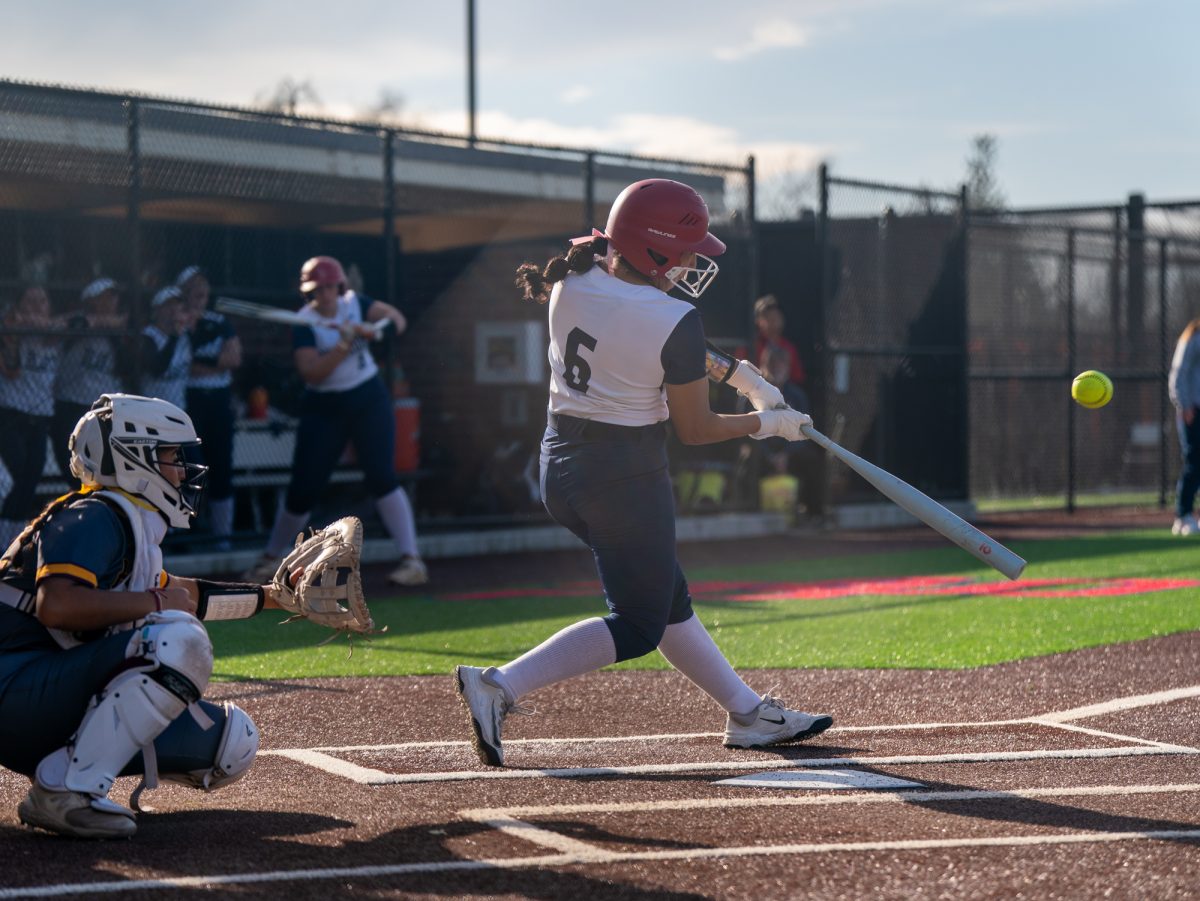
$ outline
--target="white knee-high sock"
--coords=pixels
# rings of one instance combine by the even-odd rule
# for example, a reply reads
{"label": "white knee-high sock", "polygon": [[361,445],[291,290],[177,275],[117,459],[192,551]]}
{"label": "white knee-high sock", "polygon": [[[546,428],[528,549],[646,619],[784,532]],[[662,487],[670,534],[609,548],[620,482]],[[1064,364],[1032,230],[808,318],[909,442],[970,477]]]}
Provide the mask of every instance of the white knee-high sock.
{"label": "white knee-high sock", "polygon": [[715,700],[722,708],[731,713],[744,713],[755,709],[763,700],[739,677],[698,618],[694,614],[685,621],[667,626],[658,649],[670,664]]}
{"label": "white knee-high sock", "polygon": [[309,521],[310,513],[294,513],[288,510],[284,504],[280,504],[270,538],[264,553],[275,558],[281,556],[293,547],[297,534],[304,530]]}
{"label": "white knee-high sock", "polygon": [[506,688],[511,691],[512,701],[534,690],[574,676],[597,670],[616,661],[616,648],[607,624],[600,618],[590,618],[563,629],[517,659],[498,668]]}
{"label": "white knee-high sock", "polygon": [[375,505],[380,517],[402,556],[409,555],[418,556],[416,533],[413,512],[407,495],[402,487],[397,487],[391,492],[375,500]]}

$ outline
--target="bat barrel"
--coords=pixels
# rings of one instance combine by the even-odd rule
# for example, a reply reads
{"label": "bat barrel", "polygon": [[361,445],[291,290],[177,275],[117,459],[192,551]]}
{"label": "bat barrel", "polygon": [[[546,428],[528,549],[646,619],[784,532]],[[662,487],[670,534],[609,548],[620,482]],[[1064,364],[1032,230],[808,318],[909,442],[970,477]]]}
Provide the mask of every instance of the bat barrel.
{"label": "bat barrel", "polygon": [[899,506],[977,558],[1013,580],[1019,578],[1027,564],[1025,560],[911,485],[840,446],[810,426],[802,426],[801,431],[814,442],[840,459]]}

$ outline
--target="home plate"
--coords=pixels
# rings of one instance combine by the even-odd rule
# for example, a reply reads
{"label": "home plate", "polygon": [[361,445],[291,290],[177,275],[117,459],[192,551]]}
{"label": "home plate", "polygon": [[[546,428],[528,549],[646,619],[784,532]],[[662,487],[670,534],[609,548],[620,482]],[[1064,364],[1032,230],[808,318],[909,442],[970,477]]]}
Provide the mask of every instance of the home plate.
{"label": "home plate", "polygon": [[715,782],[716,785],[759,788],[785,789],[889,789],[923,787],[921,783],[851,769],[829,770],[771,771],[747,775]]}

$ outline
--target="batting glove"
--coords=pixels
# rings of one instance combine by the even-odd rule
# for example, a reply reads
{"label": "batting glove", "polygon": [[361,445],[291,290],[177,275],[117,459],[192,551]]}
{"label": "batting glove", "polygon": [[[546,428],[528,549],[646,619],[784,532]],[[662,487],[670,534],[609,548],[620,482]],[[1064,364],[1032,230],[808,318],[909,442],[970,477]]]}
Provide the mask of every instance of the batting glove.
{"label": "batting glove", "polygon": [[759,440],[777,436],[792,442],[805,440],[807,436],[801,431],[801,426],[812,426],[812,420],[810,415],[789,409],[759,411],[757,415],[760,421],[760,429],[756,432],[752,433],[750,437]]}

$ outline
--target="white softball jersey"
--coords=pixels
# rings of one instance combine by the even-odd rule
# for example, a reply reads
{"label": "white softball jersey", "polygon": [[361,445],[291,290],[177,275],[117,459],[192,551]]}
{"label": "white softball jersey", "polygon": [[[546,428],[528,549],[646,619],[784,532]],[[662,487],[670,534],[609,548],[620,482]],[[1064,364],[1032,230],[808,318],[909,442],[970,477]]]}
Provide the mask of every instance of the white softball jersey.
{"label": "white softball jersey", "polygon": [[[339,340],[338,326],[344,323],[364,323],[366,310],[372,301],[367,298],[361,298],[352,291],[348,291],[338,299],[337,309],[333,317],[322,317],[311,304],[299,309],[299,314],[318,327],[309,328],[298,325],[294,330],[293,347],[314,346],[321,353],[328,352]],[[319,392],[338,392],[350,390],[366,382],[377,373],[378,367],[369,349],[366,339],[359,337],[354,339],[351,351],[319,385],[309,385],[308,390]]]}
{"label": "white softball jersey", "polygon": [[695,308],[690,303],[672,297],[652,286],[626,283],[597,266],[583,274],[572,274],[554,286],[549,304],[550,341],[548,355],[551,371],[549,410],[553,413],[626,426],[650,425],[669,418],[664,388],[665,373],[661,357],[664,345],[682,319]]}
{"label": "white softball jersey", "polygon": [[53,387],[61,354],[60,346],[55,342],[33,337],[19,338],[19,373],[12,379],[0,377],[0,407],[19,411],[36,416],[51,416],[53,412]]}
{"label": "white softball jersey", "polygon": [[[186,389],[192,358],[192,351],[189,337],[186,333],[179,336],[175,342],[169,359],[161,373],[145,372],[141,380],[141,390],[145,396],[161,398],[170,402],[182,409],[186,409]],[[158,352],[162,353],[170,342],[172,337],[154,325],[147,325],[143,331],[143,336],[148,338]]]}

